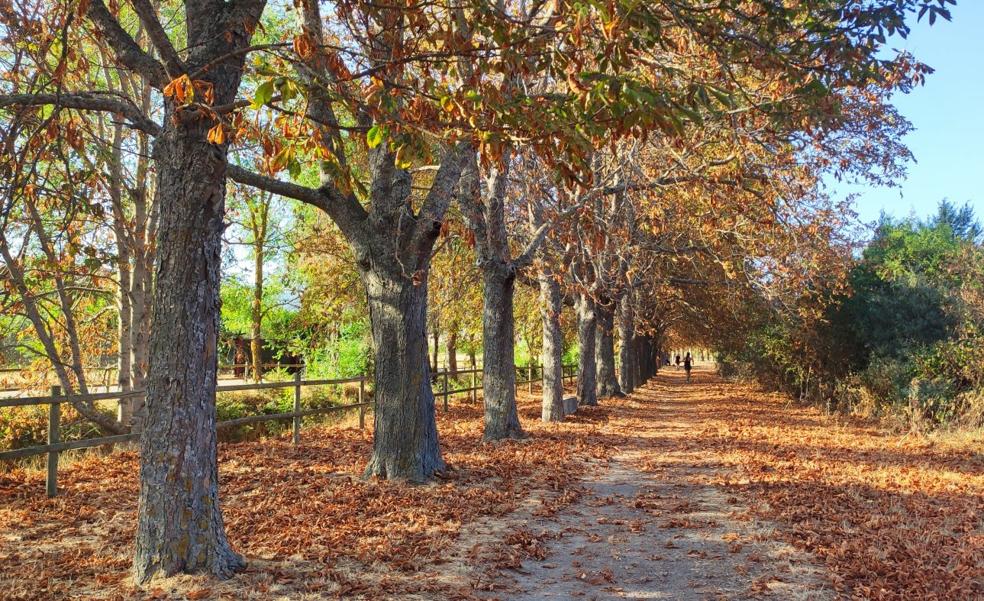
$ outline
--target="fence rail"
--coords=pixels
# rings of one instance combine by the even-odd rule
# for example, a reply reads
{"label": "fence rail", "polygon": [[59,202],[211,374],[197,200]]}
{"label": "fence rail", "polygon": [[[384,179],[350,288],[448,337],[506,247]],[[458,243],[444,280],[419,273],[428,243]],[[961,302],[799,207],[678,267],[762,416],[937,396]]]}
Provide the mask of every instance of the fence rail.
{"label": "fence rail", "polygon": [[[299,444],[302,417],[359,409],[359,427],[364,429],[366,409],[373,406],[373,402],[366,402],[366,375],[353,378],[304,380],[299,370],[291,381],[216,386],[216,393],[289,388],[294,388],[293,410],[288,412],[247,416],[218,422],[216,428],[221,429],[262,422],[292,420],[292,438],[294,444]],[[52,386],[52,395],[6,399],[0,399],[0,408],[47,405],[49,407],[47,444],[0,452],[0,461],[8,461],[47,454],[46,490],[49,497],[57,496],[57,474],[59,454],[65,451],[131,442],[139,439],[139,433],[114,435],[64,442],[60,440],[61,405],[64,403],[130,399],[144,396],[146,391],[109,392],[80,395],[63,395],[59,386]],[[481,368],[457,370],[453,373],[443,369],[432,374],[434,386],[441,381],[441,388],[433,391],[435,397],[442,396],[444,412],[449,410],[449,399],[456,394],[469,393],[471,400],[476,403],[478,393],[482,388],[480,380]],[[307,387],[346,384],[358,384],[356,403],[326,407],[301,409],[302,388]],[[516,367],[516,386],[527,385],[529,393],[533,392],[535,383],[542,382],[543,371],[541,366]],[[576,366],[565,364],[562,368],[562,382],[574,381],[576,377]],[[450,379],[460,380],[463,376],[470,376],[470,387],[449,389]]]}

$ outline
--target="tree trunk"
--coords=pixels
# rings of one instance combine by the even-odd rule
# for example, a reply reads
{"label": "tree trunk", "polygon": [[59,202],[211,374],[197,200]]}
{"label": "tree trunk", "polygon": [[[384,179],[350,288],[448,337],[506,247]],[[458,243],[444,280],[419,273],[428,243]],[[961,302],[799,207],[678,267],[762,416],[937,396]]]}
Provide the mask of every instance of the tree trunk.
{"label": "tree trunk", "polygon": [[[129,258],[129,254],[123,250],[123,246],[119,246],[118,274],[119,278],[118,305],[118,371],[117,378],[120,391],[127,392],[132,389],[132,340],[133,336],[132,309],[130,291],[132,285]],[[133,420],[133,398],[119,400],[118,420],[126,427],[130,427]]]}
{"label": "tree trunk", "polygon": [[634,314],[630,294],[626,293],[621,297],[618,318],[619,335],[621,343],[619,352],[620,356],[620,384],[622,392],[626,394],[631,394],[637,385],[636,378],[636,371],[634,365],[635,355],[633,351],[634,331]]}
{"label": "tree trunk", "polygon": [[563,336],[560,320],[562,308],[562,297],[559,283],[549,270],[545,269],[538,276],[540,291],[540,308],[543,330],[542,348],[543,382],[541,418],[545,422],[552,422],[562,421],[564,417],[563,394]]}
{"label": "tree trunk", "polygon": [[[122,125],[118,124],[113,127],[113,142],[109,165],[110,180],[109,187],[113,218],[113,227],[117,248],[118,295],[118,337],[117,381],[120,391],[127,392],[132,390],[132,320],[133,316],[131,300],[132,281],[130,244],[127,221],[123,206],[122,141]],[[133,398],[119,400],[117,418],[123,426],[130,428],[133,416]]]}
{"label": "tree trunk", "polygon": [[597,394],[600,398],[623,395],[618,382],[615,362],[614,343],[614,314],[615,305],[610,303],[596,305],[596,348],[595,346],[597,369]]}
{"label": "tree trunk", "polygon": [[[145,382],[149,369],[149,344],[152,314],[153,283],[152,278],[155,256],[156,225],[158,205],[153,204],[148,212],[148,199],[153,197],[154,183],[150,175],[150,144],[147,135],[140,133],[138,137],[138,150],[140,154],[137,160],[136,177],[136,187],[133,193],[134,221],[132,254],[133,258],[132,283],[132,341],[131,384],[134,389],[145,389]],[[143,398],[134,398],[132,404],[133,420],[132,431],[139,432],[145,419],[144,402]],[[142,98],[145,113],[149,111],[152,93],[150,86],[145,86]]]}
{"label": "tree trunk", "polygon": [[436,374],[439,370],[439,348],[440,334],[439,325],[435,322],[432,327],[432,339],[433,343],[432,356],[432,372]]}
{"label": "tree trunk", "polygon": [[362,272],[362,277],[367,293],[375,355],[374,417],[374,448],[365,475],[422,482],[445,468],[439,447],[435,417],[435,410],[427,348],[427,292],[426,273],[418,285],[398,273],[389,277],[375,270]]}
{"label": "tree trunk", "polygon": [[[146,389],[146,378],[149,371],[149,346],[153,289],[151,277],[152,267],[147,263],[152,263],[154,255],[151,247],[145,243],[145,235],[138,232],[135,246],[138,250],[134,257],[131,288],[132,294],[131,349],[132,353],[131,368],[131,385],[135,390]],[[137,432],[141,431],[145,418],[144,399],[139,397],[132,400],[132,431]],[[142,227],[138,220],[136,228]]]}
{"label": "tree trunk", "polygon": [[264,280],[263,264],[264,258],[265,232],[260,235],[254,234],[254,278],[253,295],[251,309],[251,353],[253,377],[254,382],[261,382],[263,374],[262,347],[262,304]]}
{"label": "tree trunk", "polygon": [[457,329],[457,324],[453,324],[448,336],[447,347],[447,357],[449,377],[454,378],[457,376],[458,367],[457,366],[457,346],[456,348],[458,334]]}
{"label": "tree trunk", "polygon": [[507,265],[492,261],[483,266],[483,387],[485,413],[484,420],[484,440],[499,440],[509,438],[521,438],[525,436],[519,422],[516,404],[515,354],[514,349],[515,340],[513,306],[514,296],[515,274]]}
{"label": "tree trunk", "polygon": [[135,581],[144,582],[157,574],[204,571],[224,578],[245,567],[244,559],[233,551],[226,538],[218,497],[215,396],[219,326],[219,296],[226,167],[224,148],[206,142],[207,121],[199,120],[187,125],[175,124],[168,115],[165,130],[154,145],[158,176],[157,203],[162,206],[158,235],[159,250],[156,262],[157,283],[153,310],[155,325],[151,336],[146,421],[141,441],[141,476],[134,570]]}
{"label": "tree trunk", "polygon": [[579,405],[597,405],[596,386],[596,355],[595,351],[596,337],[596,313],[594,301],[586,295],[581,295],[578,299],[576,305],[578,324],[579,361],[578,366],[578,389],[577,393]]}

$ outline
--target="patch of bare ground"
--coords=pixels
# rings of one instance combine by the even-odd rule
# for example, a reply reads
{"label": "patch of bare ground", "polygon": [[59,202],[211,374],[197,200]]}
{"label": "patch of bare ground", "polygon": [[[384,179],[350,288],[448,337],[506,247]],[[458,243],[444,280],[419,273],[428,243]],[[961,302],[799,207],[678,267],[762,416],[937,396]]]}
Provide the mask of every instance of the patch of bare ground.
{"label": "patch of bare ground", "polygon": [[698,425],[687,412],[672,415],[664,409],[673,396],[698,389],[652,386],[620,401],[616,413],[630,440],[619,453],[595,466],[583,481],[584,493],[570,506],[549,516],[517,516],[514,534],[526,537],[527,559],[499,575],[483,596],[489,599],[662,599],[685,600],[770,598],[795,601],[831,599],[835,596],[822,565],[813,557],[774,537],[775,524],[752,520],[747,504],[714,483],[725,467],[712,455],[679,444],[679,438],[692,435]]}

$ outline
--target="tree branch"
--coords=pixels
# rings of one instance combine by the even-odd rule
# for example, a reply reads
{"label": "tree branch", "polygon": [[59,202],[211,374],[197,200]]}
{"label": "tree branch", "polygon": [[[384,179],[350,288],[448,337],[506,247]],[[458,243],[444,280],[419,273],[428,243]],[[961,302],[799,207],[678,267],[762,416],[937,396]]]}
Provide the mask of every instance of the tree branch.
{"label": "tree branch", "polygon": [[230,162],[227,172],[228,176],[236,182],[285,197],[295,199],[323,210],[336,224],[349,241],[353,244],[364,238],[364,225],[368,215],[365,210],[354,197],[342,195],[332,186],[326,186],[319,188],[312,188],[295,184],[253,172]]}
{"label": "tree branch", "polygon": [[122,27],[118,21],[109,11],[102,0],[91,0],[88,8],[87,14],[102,36],[110,46],[119,63],[146,78],[150,84],[159,89],[163,88],[169,81],[167,74],[162,64],[144,51]]}
{"label": "tree branch", "polygon": [[159,20],[155,9],[148,0],[129,0],[147,32],[148,36],[164,62],[164,66],[170,79],[174,79],[187,71]]}
{"label": "tree branch", "polygon": [[0,95],[0,108],[11,106],[39,106],[50,105],[64,108],[108,112],[120,115],[127,119],[131,127],[151,135],[156,135],[160,133],[161,127],[150,119],[134,104],[107,94],[101,94],[86,92],[58,94],[53,93],[43,94],[24,94]]}

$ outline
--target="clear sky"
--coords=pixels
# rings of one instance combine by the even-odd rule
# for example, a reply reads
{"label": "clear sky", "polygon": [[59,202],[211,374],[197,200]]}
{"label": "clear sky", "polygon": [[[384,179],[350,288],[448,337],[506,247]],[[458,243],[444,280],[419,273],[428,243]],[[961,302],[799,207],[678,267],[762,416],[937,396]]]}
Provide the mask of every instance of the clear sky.
{"label": "clear sky", "polygon": [[951,7],[952,21],[939,20],[931,27],[925,17],[921,23],[912,23],[912,32],[907,40],[895,39],[892,47],[910,51],[917,59],[935,69],[924,85],[907,94],[896,94],[893,100],[899,111],[912,122],[915,130],[904,139],[917,160],[909,165],[908,175],[899,188],[884,188],[835,185],[832,189],[835,195],[842,196],[850,192],[858,192],[857,209],[862,220],[873,221],[883,211],[898,217],[914,214],[922,218],[935,212],[938,201],[946,198],[960,205],[969,201],[980,219],[984,222],[984,0],[957,0],[957,6]]}

